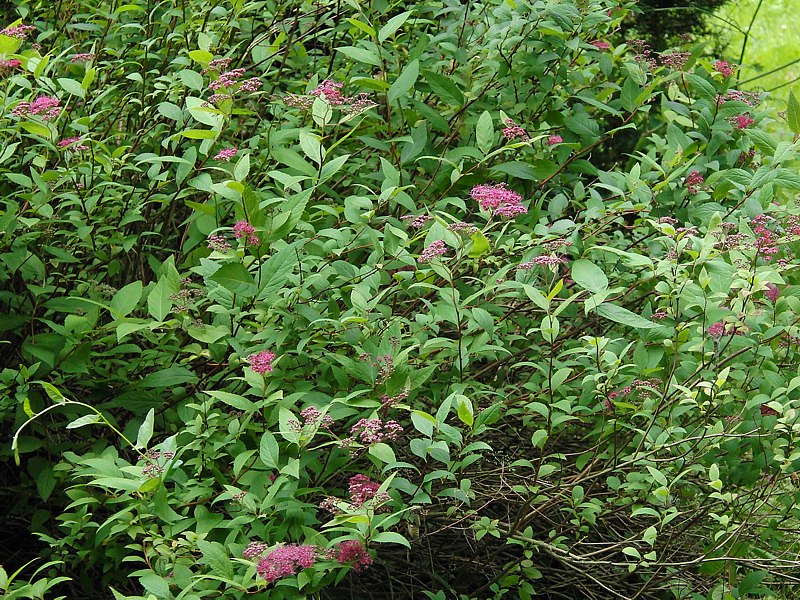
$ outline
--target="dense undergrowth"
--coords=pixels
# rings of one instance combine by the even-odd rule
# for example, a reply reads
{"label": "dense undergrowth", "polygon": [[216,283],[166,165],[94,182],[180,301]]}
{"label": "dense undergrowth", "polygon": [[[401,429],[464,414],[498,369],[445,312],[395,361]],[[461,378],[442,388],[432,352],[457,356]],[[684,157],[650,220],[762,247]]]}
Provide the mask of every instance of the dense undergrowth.
{"label": "dense undergrowth", "polygon": [[[799,295],[796,142],[770,136],[764,98],[732,89],[734,66],[705,57],[701,46],[658,53],[619,34],[633,5],[603,0],[359,3],[354,0],[121,2],[22,2],[0,37],[2,87],[0,290],[3,371],[0,375],[5,531],[0,584],[11,598],[384,598],[742,598],[789,594],[797,577]],[[791,131],[800,133],[800,107],[793,101],[786,116]]]}

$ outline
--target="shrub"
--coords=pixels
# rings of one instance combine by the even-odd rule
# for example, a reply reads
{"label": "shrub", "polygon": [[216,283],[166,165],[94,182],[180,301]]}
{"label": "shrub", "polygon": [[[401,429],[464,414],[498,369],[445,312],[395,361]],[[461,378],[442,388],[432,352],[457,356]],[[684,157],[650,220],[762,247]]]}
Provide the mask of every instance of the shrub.
{"label": "shrub", "polygon": [[[143,3],[21,4],[22,25],[0,37],[4,66],[2,297],[7,344],[2,408],[9,439],[42,503],[24,508],[46,550],[74,580],[69,597],[159,598],[358,597],[740,597],[780,590],[794,566],[797,501],[797,283],[796,145],[764,132],[770,118],[761,97],[732,90],[725,65],[697,57],[698,49],[661,55],[610,42],[631,7],[604,0],[407,4],[336,2]],[[602,156],[607,143],[629,130],[640,140],[627,156]],[[800,111],[795,101],[786,116],[793,132],[800,133]]]}

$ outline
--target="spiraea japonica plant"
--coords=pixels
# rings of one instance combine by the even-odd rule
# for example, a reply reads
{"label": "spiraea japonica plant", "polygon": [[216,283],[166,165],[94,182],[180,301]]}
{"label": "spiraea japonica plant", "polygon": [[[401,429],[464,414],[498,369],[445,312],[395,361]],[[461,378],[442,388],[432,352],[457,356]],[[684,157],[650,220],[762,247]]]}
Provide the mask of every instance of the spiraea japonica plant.
{"label": "spiraea japonica plant", "polygon": [[[787,591],[797,571],[799,355],[797,142],[768,133],[775,117],[765,96],[736,89],[735,65],[704,55],[702,45],[660,53],[618,34],[636,4],[604,0],[389,1],[76,2],[19,2],[19,18],[0,33],[0,83],[3,87],[0,267],[4,370],[0,374],[5,455],[21,464],[8,503],[44,544],[41,551],[68,598],[271,598],[741,598]],[[800,107],[793,99],[785,116],[792,133],[800,134]]]}

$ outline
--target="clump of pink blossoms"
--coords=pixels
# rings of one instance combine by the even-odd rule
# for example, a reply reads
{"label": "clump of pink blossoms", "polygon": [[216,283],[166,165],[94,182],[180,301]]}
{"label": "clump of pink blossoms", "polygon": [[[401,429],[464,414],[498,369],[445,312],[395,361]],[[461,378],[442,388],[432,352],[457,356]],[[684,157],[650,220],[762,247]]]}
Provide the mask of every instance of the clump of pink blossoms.
{"label": "clump of pink blossoms", "polygon": [[419,216],[411,215],[405,215],[399,218],[404,221],[409,221],[409,225],[413,228],[420,228],[424,226],[428,221],[434,219],[431,216],[424,214]]}
{"label": "clump of pink blossoms", "polygon": [[276,356],[274,353],[267,351],[260,351],[262,352],[250,354],[247,358],[247,360],[250,364],[250,369],[257,373],[262,374],[273,371],[272,363]]}
{"label": "clump of pink blossoms", "polygon": [[0,60],[0,69],[4,70],[8,69],[8,70],[17,68],[21,66],[21,61],[18,59],[10,59],[6,60]]}
{"label": "clump of pink blossoms", "polygon": [[72,137],[68,138],[64,138],[57,143],[60,148],[68,148],[68,146],[70,150],[80,151],[84,151],[89,149],[89,147],[81,143],[81,137]]}
{"label": "clump of pink blossoms", "polygon": [[556,145],[562,143],[563,139],[561,135],[553,134],[548,137],[546,144],[550,146]]}
{"label": "clump of pink blossoms", "polygon": [[276,548],[259,560],[256,569],[257,573],[268,582],[272,582],[283,577],[296,574],[300,570],[312,567],[315,561],[317,551],[315,546],[290,544]]}
{"label": "clump of pink blossoms", "polygon": [[335,560],[342,564],[350,564],[355,572],[361,572],[372,564],[373,560],[366,549],[360,541],[356,540],[347,540],[339,543],[335,553]]}
{"label": "clump of pink blossoms", "polygon": [[234,147],[226,148],[221,150],[215,155],[214,160],[218,160],[227,162],[231,160],[238,153],[238,149]]}
{"label": "clump of pink blossoms", "polygon": [[736,70],[736,65],[731,64],[726,61],[719,60],[713,63],[713,68],[718,72],[724,77],[728,77],[734,74]]}
{"label": "clump of pink blossoms", "polygon": [[224,236],[217,234],[212,234],[208,236],[207,243],[209,249],[219,252],[224,253],[231,250],[231,245]]}
{"label": "clump of pink blossoms", "polygon": [[748,112],[744,114],[729,118],[729,122],[733,125],[738,129],[745,129],[749,127],[754,124],[754,120]]}
{"label": "clump of pink blossoms", "polygon": [[503,136],[508,140],[512,140],[518,138],[518,137],[524,140],[529,140],[528,136],[524,129],[520,126],[512,119],[509,118],[504,121],[505,127],[502,131]]}
{"label": "clump of pink blossoms", "polygon": [[726,332],[726,325],[724,321],[718,321],[709,326],[707,330],[708,335],[715,339],[721,338]]}
{"label": "clump of pink blossoms", "polygon": [[423,250],[418,260],[422,263],[430,262],[432,260],[437,257],[445,254],[447,249],[443,240],[438,240],[433,242]]}
{"label": "clump of pink blossoms", "polygon": [[777,285],[770,283],[767,284],[767,289],[765,292],[765,296],[774,304],[777,300],[780,294],[780,289]]}
{"label": "clump of pink blossoms", "polygon": [[247,244],[253,245],[257,245],[260,243],[260,239],[255,233],[255,228],[246,221],[242,220],[235,223],[233,227],[234,237],[237,239],[244,239]]}
{"label": "clump of pink blossoms", "polygon": [[22,102],[16,105],[12,111],[12,115],[17,117],[32,116],[39,116],[45,121],[49,121],[56,118],[61,114],[60,99],[48,96],[38,96],[32,103]]}
{"label": "clump of pink blossoms", "polygon": [[71,56],[71,63],[78,63],[87,62],[91,61],[95,59],[95,53],[79,53]]}
{"label": "clump of pink blossoms", "polygon": [[470,193],[473,200],[478,201],[481,209],[486,210],[493,209],[493,214],[496,215],[511,218],[518,215],[527,213],[527,208],[521,204],[522,196],[516,192],[507,188],[505,184],[492,185],[484,184],[473,187]]}
{"label": "clump of pink blossoms", "polygon": [[704,179],[702,175],[698,171],[694,170],[687,175],[685,181],[687,189],[690,193],[697,193],[699,190],[699,186],[704,183]]}
{"label": "clump of pink blossoms", "polygon": [[358,442],[366,446],[382,442],[386,440],[391,441],[396,440],[399,434],[403,433],[403,429],[396,420],[392,420],[384,421],[378,417],[373,419],[360,419],[350,430],[351,436],[340,441],[340,446],[348,446]]}
{"label": "clump of pink blossoms", "polygon": [[589,42],[589,43],[599,50],[604,51],[610,49],[611,47],[610,43],[606,41],[600,40],[596,40]]}
{"label": "clump of pink blossoms", "polygon": [[343,95],[341,91],[343,84],[335,82],[331,80],[324,80],[320,85],[309,93],[309,96],[317,97],[324,96],[324,98],[330,105],[335,106],[341,105],[347,102],[348,98]]}
{"label": "clump of pink blossoms", "polygon": [[358,474],[350,478],[348,485],[348,492],[350,496],[350,502],[354,508],[360,508],[366,501],[374,499],[379,502],[383,502],[389,500],[389,495],[384,492],[379,493],[380,484],[371,480],[370,478],[362,474]]}
{"label": "clump of pink blossoms", "polygon": [[28,33],[37,29],[33,26],[29,25],[18,25],[11,27],[7,27],[1,30],[0,31],[0,35],[4,35],[17,38],[18,39],[26,39]]}

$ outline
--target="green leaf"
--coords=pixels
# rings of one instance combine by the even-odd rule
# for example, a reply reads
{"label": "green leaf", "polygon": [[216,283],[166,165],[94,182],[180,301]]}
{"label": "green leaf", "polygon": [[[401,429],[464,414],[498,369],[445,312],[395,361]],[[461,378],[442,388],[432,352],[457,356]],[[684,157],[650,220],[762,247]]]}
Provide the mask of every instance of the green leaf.
{"label": "green leaf", "polygon": [[409,92],[413,87],[417,80],[419,75],[419,60],[413,60],[405,66],[400,74],[390,87],[387,93],[388,101],[392,103]]}
{"label": "green leaf", "polygon": [[100,415],[93,413],[79,418],[74,420],[66,425],[66,429],[76,429],[88,425],[95,424],[101,421]]}
{"label": "green leaf", "polygon": [[183,84],[189,88],[196,91],[201,91],[204,86],[204,81],[202,75],[194,71],[187,69],[183,69],[177,74]]}
{"label": "green leaf", "polygon": [[203,67],[207,67],[208,63],[209,63],[213,60],[214,56],[211,52],[206,50],[198,49],[197,50],[193,50],[188,53],[189,57],[196,62],[200,63]]}
{"label": "green leaf", "polygon": [[211,130],[204,130],[191,129],[180,132],[180,135],[190,139],[215,139],[219,134],[219,132]]}
{"label": "green leaf", "polygon": [[383,66],[380,59],[376,52],[362,48],[353,46],[345,46],[337,48],[337,51],[358,62],[367,64],[378,67]]}
{"label": "green leaf", "polygon": [[172,307],[171,295],[176,292],[172,287],[166,278],[161,278],[149,293],[147,299],[148,307],[148,311],[151,316],[158,321],[163,321],[169,313]]}
{"label": "green leaf", "polygon": [[591,262],[585,259],[579,259],[572,264],[572,279],[582,287],[587,290],[596,293],[602,292],[608,288],[608,280],[605,274],[601,269]]}
{"label": "green leaf", "polygon": [[492,117],[488,111],[484,111],[479,118],[476,127],[476,139],[478,148],[486,155],[494,145],[494,139],[495,135]]}
{"label": "green leaf", "polygon": [[490,242],[482,232],[478,231],[478,232],[471,234],[472,245],[469,251],[469,258],[478,258],[488,253],[491,249]]}
{"label": "green leaf", "polygon": [[405,23],[412,13],[412,11],[406,11],[391,18],[378,32],[378,40],[382,43],[391,36]]}
{"label": "green leaf", "polygon": [[49,139],[51,134],[50,130],[47,126],[37,123],[28,121],[24,121],[19,123],[19,127],[24,130],[30,133]]}
{"label": "green leaf", "polygon": [[205,391],[206,394],[222,401],[226,404],[240,411],[251,412],[255,411],[257,407],[253,402],[239,395],[228,392],[212,390],[213,391]]}
{"label": "green leaf", "polygon": [[172,366],[148,374],[138,382],[138,387],[148,389],[164,389],[196,381],[197,377],[190,369],[184,366]]}
{"label": "green leaf", "polygon": [[325,151],[320,142],[319,137],[309,131],[301,130],[299,134],[299,140],[300,146],[306,156],[318,165],[322,163],[325,156]]}
{"label": "green leaf", "polygon": [[60,86],[68,93],[77,97],[84,98],[86,90],[83,88],[79,82],[72,79],[66,78],[58,78],[57,80]]}
{"label": "green leaf", "polygon": [[456,395],[457,407],[457,414],[460,421],[470,427],[472,427],[474,422],[474,411],[472,403],[468,397],[461,395]]}
{"label": "green leaf", "polygon": [[226,289],[235,294],[250,296],[257,292],[255,281],[252,275],[243,264],[238,263],[228,263],[219,268],[209,279],[219,284]]}
{"label": "green leaf", "polygon": [[162,577],[151,571],[139,577],[140,584],[146,591],[160,599],[170,598],[171,596],[168,582]]}
{"label": "green leaf", "polygon": [[406,538],[398,533],[394,532],[381,532],[371,538],[371,542],[378,543],[394,543],[403,545],[410,549],[411,548],[410,544]]}
{"label": "green leaf", "polygon": [[465,99],[460,89],[447,77],[431,71],[423,71],[422,73],[425,79],[437,96],[449,103],[454,105],[461,106],[465,103]]}
{"label": "green leaf", "polygon": [[179,122],[183,122],[183,112],[181,108],[175,104],[168,102],[161,102],[158,106],[157,111],[163,116],[171,120]]}
{"label": "green leaf", "polygon": [[153,435],[154,423],[154,409],[151,408],[148,412],[143,422],[138,429],[137,438],[135,448],[142,449],[146,447]]}
{"label": "green leaf", "polygon": [[386,464],[390,464],[396,462],[396,457],[392,448],[384,443],[377,443],[370,446],[368,450],[369,454],[377,458]]}
{"label": "green leaf", "polygon": [[134,281],[121,289],[115,294],[110,303],[109,306],[116,319],[118,319],[126,316],[135,309],[142,297],[143,287],[141,281]]}
{"label": "green leaf", "polygon": [[233,566],[230,558],[223,545],[218,542],[211,542],[204,540],[198,540],[197,545],[203,556],[201,562],[211,568],[213,572],[225,578],[230,579],[233,575]]}
{"label": "green leaf", "polygon": [[280,469],[280,449],[276,437],[270,432],[265,432],[262,436],[259,447],[259,456],[262,462],[269,468],[276,469]]}
{"label": "green leaf", "polygon": [[787,120],[791,131],[795,134],[800,134],[800,103],[792,91],[790,91],[787,112]]}
{"label": "green leaf", "polygon": [[638,329],[653,329],[663,327],[658,324],[617,305],[608,303],[604,303],[597,308],[597,312],[602,316],[613,321]]}
{"label": "green leaf", "polygon": [[21,39],[3,34],[0,34],[0,55],[5,55],[15,53],[19,49],[22,44],[22,40]]}
{"label": "green leaf", "polygon": [[235,180],[240,182],[245,180],[249,174],[250,168],[250,154],[248,153],[242,156],[238,161],[234,169],[233,175]]}

